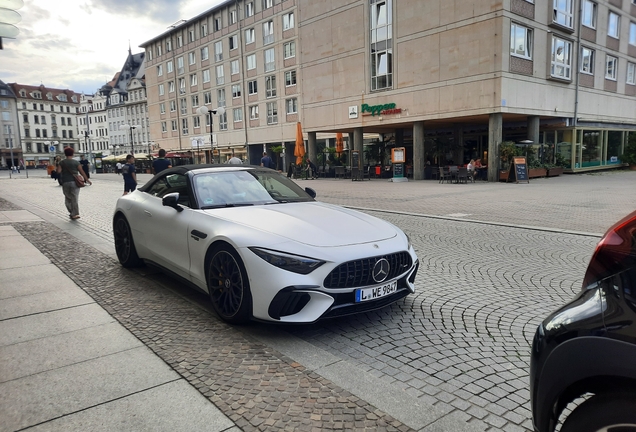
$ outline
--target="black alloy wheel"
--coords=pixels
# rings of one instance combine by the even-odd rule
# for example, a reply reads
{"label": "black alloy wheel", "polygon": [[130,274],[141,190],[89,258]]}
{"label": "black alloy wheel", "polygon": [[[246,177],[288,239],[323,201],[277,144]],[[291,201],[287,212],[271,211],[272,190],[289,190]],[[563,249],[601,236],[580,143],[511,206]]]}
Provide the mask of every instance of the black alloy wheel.
{"label": "black alloy wheel", "polygon": [[210,298],[215,311],[224,321],[235,324],[245,323],[251,318],[252,302],[247,275],[243,263],[235,250],[227,245],[221,245],[216,248],[211,255],[208,266],[208,286]]}
{"label": "black alloy wheel", "polygon": [[132,236],[132,233],[129,225],[127,221],[123,216],[120,216],[115,219],[113,230],[115,247],[118,259],[122,266],[127,268],[138,267],[142,265],[143,261],[138,257]]}
{"label": "black alloy wheel", "polygon": [[595,395],[581,404],[566,418],[560,432],[636,432],[636,395],[632,394],[627,394],[618,393],[614,394]]}

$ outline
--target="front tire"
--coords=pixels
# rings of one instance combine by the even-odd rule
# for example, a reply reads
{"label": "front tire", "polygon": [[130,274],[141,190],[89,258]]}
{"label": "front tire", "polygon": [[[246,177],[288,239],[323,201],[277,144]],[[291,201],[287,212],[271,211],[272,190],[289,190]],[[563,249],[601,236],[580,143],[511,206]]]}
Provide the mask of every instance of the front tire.
{"label": "front tire", "polygon": [[236,324],[243,324],[250,320],[252,313],[252,299],[246,270],[238,253],[228,245],[220,245],[215,248],[211,254],[208,266],[207,278],[209,294],[213,308],[220,318],[229,323]]}
{"label": "front tire", "polygon": [[115,219],[113,228],[115,248],[118,259],[120,263],[123,267],[130,268],[142,266],[143,262],[137,254],[132,235],[132,232],[130,226],[124,216],[119,216]]}
{"label": "front tire", "polygon": [[623,432],[628,431],[636,431],[636,395],[617,393],[594,396],[584,402],[575,409],[567,418],[563,424],[560,432],[611,432],[614,430]]}

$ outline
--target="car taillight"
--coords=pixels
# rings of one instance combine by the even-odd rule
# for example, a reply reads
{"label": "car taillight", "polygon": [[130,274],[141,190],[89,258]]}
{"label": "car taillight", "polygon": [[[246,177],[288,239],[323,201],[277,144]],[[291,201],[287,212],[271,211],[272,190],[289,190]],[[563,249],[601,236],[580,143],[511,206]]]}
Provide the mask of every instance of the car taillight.
{"label": "car taillight", "polygon": [[589,264],[583,283],[583,290],[607,277],[636,265],[636,210],[612,226],[605,234],[598,244]]}

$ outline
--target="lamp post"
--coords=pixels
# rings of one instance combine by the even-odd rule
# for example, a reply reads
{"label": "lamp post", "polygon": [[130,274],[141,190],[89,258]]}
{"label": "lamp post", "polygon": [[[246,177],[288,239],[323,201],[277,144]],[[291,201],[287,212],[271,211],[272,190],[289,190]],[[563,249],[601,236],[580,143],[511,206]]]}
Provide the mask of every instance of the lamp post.
{"label": "lamp post", "polygon": [[197,158],[196,162],[197,164],[201,163],[200,160],[200,145],[204,143],[204,139],[201,137],[195,137],[197,138],[193,138],[191,142],[193,149],[196,144],[197,152]]}
{"label": "lamp post", "polygon": [[133,132],[133,129],[135,129],[139,127],[135,125],[123,124],[121,125],[120,126],[120,130],[129,130],[130,132],[130,137],[131,153],[134,157],[135,152],[134,151]]}
{"label": "lamp post", "polygon": [[204,115],[208,114],[210,123],[210,139],[212,152],[214,150],[213,129],[213,115],[218,113],[219,117],[225,113],[225,107],[219,107],[215,109],[210,109],[204,105],[195,110],[197,114]]}

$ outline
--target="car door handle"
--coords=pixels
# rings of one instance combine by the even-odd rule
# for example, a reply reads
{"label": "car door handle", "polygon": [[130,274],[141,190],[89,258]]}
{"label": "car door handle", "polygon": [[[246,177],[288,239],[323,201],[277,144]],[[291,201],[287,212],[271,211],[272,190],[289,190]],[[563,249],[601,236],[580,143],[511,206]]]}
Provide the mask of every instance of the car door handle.
{"label": "car door handle", "polygon": [[191,236],[194,240],[198,241],[200,239],[205,239],[207,236],[207,234],[197,230],[192,230],[191,232]]}
{"label": "car door handle", "polygon": [[152,217],[152,215],[150,211],[146,210],[144,210],[144,212],[147,216]]}

